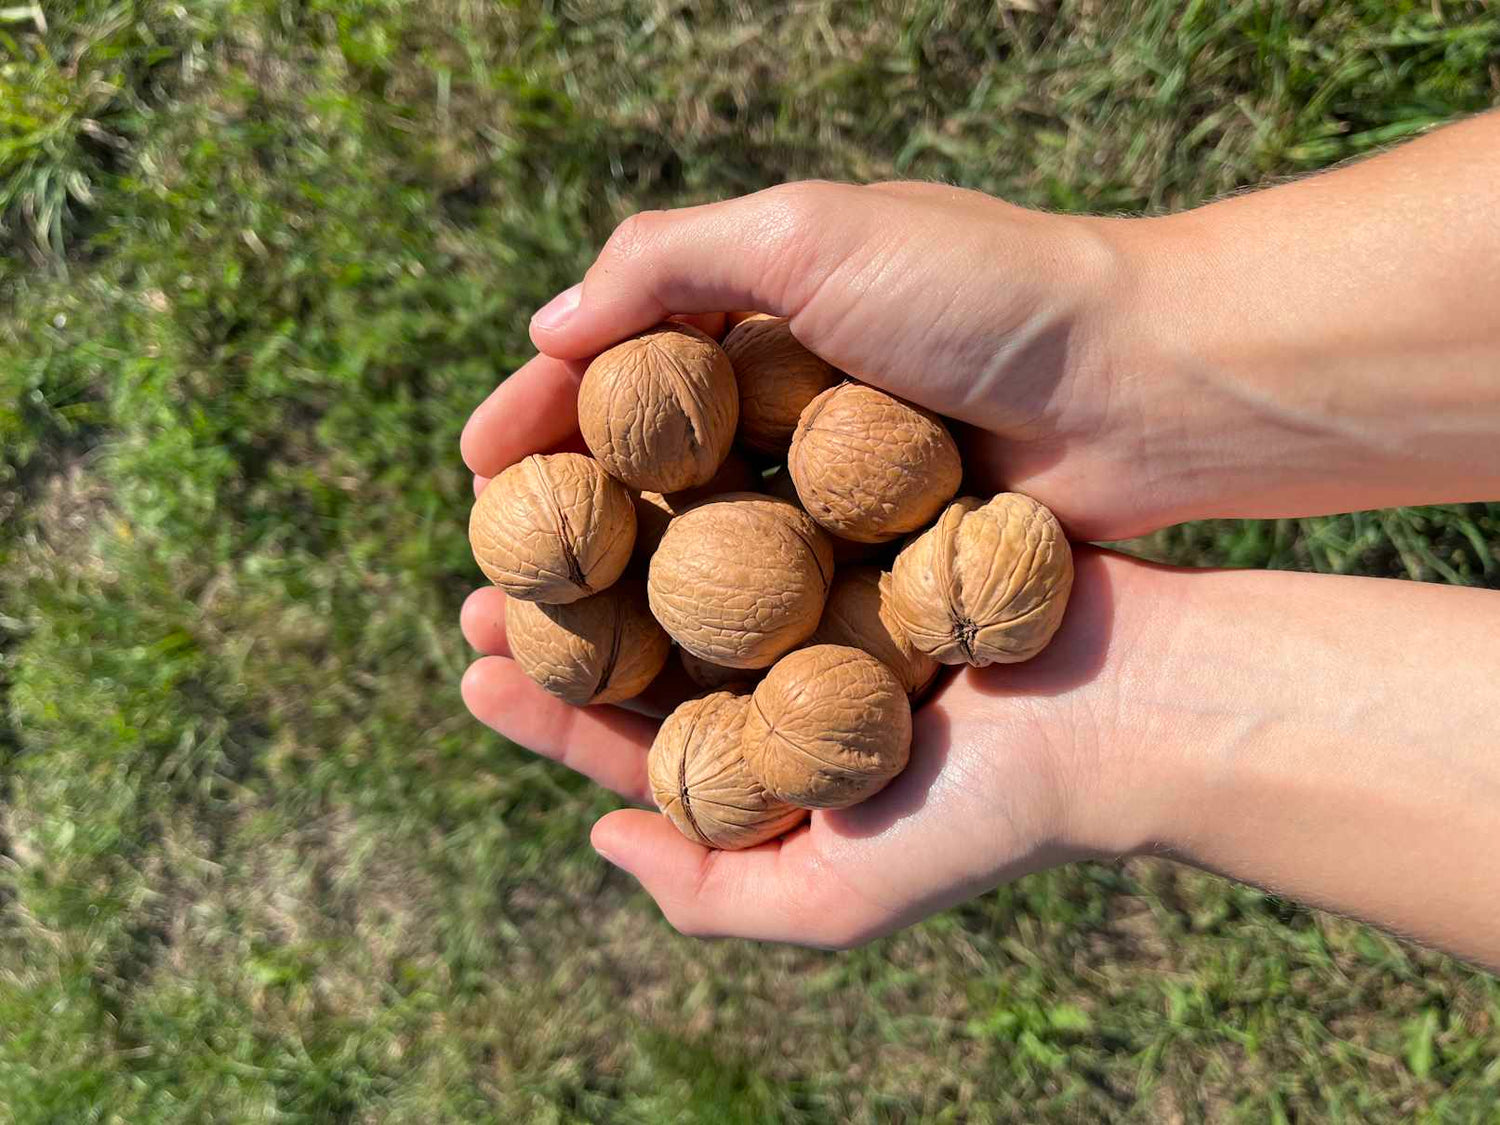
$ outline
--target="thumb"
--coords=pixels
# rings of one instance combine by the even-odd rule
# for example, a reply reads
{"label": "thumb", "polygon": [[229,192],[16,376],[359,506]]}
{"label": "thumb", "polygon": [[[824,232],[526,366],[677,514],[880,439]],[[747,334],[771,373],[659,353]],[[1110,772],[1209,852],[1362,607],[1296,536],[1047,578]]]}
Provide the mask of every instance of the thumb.
{"label": "thumb", "polygon": [[813,181],[783,185],[733,200],[669,211],[647,211],[630,216],[617,227],[582,281],[542,308],[531,321],[531,338],[539,350],[558,359],[588,358],[629,334],[649,328],[671,314],[700,313],[749,308],[789,317],[798,314],[863,241],[866,211],[854,206],[864,189],[850,185]]}

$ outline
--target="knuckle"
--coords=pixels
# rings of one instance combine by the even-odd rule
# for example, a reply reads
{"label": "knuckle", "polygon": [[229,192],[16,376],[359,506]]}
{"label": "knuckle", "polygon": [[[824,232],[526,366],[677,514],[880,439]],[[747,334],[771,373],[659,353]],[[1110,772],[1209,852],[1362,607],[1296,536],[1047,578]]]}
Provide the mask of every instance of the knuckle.
{"label": "knuckle", "polygon": [[619,260],[634,260],[645,256],[655,241],[664,213],[660,211],[642,211],[630,215],[617,225],[605,244],[601,257]]}
{"label": "knuckle", "polygon": [[768,235],[794,242],[816,229],[825,221],[843,187],[827,181],[810,180],[783,184],[763,192],[762,225]]}

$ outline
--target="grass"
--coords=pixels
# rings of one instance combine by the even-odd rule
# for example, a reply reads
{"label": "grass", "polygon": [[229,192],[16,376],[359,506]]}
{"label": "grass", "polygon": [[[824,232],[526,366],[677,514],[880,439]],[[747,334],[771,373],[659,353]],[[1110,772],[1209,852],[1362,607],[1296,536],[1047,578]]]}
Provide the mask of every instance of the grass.
{"label": "grass", "polygon": [[[597,0],[529,5],[381,0],[58,0],[0,9],[0,1021],[0,1121],[279,1121],[1489,1120],[1500,1093],[1500,982],[1438,956],[1222,880],[1148,861],[1078,867],[1027,879],[858,953],[838,955],[681,939],[583,843],[606,797],[475,728],[456,697],[466,653],[453,621],[473,574],[462,532],[467,491],[455,439],[470,406],[525,356],[528,313],[577,274],[614,222],[633,209],[713,198],[800,176],[943,178],[1049,208],[1158,212],[1341,160],[1500,100],[1500,15],[1483,3],[811,3],[769,15],[764,5]],[[1259,523],[1220,521],[1164,531],[1135,548],[1172,561],[1304,568],[1500,586],[1500,504]]]}

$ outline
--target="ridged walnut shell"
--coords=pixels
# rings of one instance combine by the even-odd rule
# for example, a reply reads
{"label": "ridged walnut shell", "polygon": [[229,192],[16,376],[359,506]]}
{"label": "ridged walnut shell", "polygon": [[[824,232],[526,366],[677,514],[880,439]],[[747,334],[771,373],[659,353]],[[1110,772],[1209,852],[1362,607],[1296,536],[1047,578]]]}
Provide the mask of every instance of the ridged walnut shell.
{"label": "ridged walnut shell", "polygon": [[909,756],[912,728],[909,701],[903,685],[889,668],[866,652],[848,646],[816,645],[789,654],[777,663],[754,690],[744,732],[745,758],[751,770],[772,796],[803,808],[834,809],[851,806],[875,794],[906,767]]}
{"label": "ridged walnut shell", "polygon": [[715,664],[742,669],[764,668],[808,638],[817,626],[834,569],[829,539],[803,511],[785,501],[749,492],[716,497],[694,507],[672,520],[651,560],[648,581],[649,606],[662,626],[686,652]]}
{"label": "ridged walnut shell", "polygon": [[648,779],[657,806],[683,835],[699,844],[718,849],[748,848],[783,834],[805,819],[807,812],[771,797],[748,768],[743,757],[742,734],[751,701],[747,695],[718,692],[684,702],[663,722],[648,754]]}
{"label": "ridged walnut shell", "polygon": [[[894,543],[862,543],[829,534],[833,552],[836,569],[851,565],[869,562],[888,553],[894,553]],[[767,494],[780,498],[802,508],[801,500],[789,473],[784,467],[773,475],[763,480],[764,490]]]}
{"label": "ridged walnut shell", "polygon": [[487,578],[513,599],[560,604],[575,601],[603,590],[616,581],[630,560],[636,532],[636,515],[629,490],[606,474],[597,461],[581,454],[531,455],[500,473],[482,492],[470,513],[469,536],[474,557]]}
{"label": "ridged walnut shell", "polygon": [[938,673],[940,666],[933,658],[913,646],[889,609],[889,576],[871,565],[838,570],[819,625],[812,638],[812,644],[835,644],[858,648],[879,660],[894,672],[909,696],[914,697],[927,687]]}
{"label": "ridged walnut shell", "polygon": [[788,468],[804,508],[820,525],[839,537],[870,543],[886,542],[924,527],[955,494],[963,478],[959,453],[953,438],[937,415],[871,387],[849,381],[822,393],[808,405],[800,417],[788,454]]}
{"label": "ridged walnut shell", "polygon": [[835,385],[842,377],[838,371],[801,344],[792,333],[787,318],[756,314],[735,325],[722,344],[732,363],[738,385],[740,413],[738,437],[740,444],[754,451],[779,457],[785,456],[802,411],[819,394]]}
{"label": "ridged walnut shell", "polygon": [[670,652],[670,642],[647,608],[643,583],[627,579],[592,597],[561,606],[510,600],[506,604],[506,632],[512,655],[525,674],[550,693],[573,705],[616,703],[639,695],[663,669]]}
{"label": "ridged walnut shell", "polygon": [[730,450],[738,422],[739,400],[733,369],[723,349],[708,335],[683,324],[666,323],[626,340],[599,355],[587,366],[578,394],[579,425],[587,446],[608,473],[636,489],[670,493],[704,484],[712,478]]}
{"label": "ridged walnut shell", "polygon": [[1062,621],[1075,574],[1070,547],[1058,522],[1047,508],[1022,493],[1001,493],[987,502],[968,496],[950,504],[933,527],[904,547],[892,568],[890,610],[913,645],[944,664],[966,663],[977,667],[1028,660],[1044,650]]}
{"label": "ridged walnut shell", "polygon": [[708,498],[725,493],[751,491],[760,483],[759,476],[744,457],[731,452],[710,481],[703,485],[669,494],[645,491],[634,494],[637,522],[635,554],[639,558],[648,558],[656,549],[670,521],[684,511]]}

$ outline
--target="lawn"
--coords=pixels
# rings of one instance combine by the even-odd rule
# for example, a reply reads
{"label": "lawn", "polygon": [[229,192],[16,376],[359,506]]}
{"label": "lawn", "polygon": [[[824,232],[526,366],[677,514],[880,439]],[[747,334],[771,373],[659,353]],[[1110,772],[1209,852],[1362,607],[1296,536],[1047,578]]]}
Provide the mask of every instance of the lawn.
{"label": "lawn", "polygon": [[[850,955],[684,939],[586,846],[587,827],[611,799],[478,728],[457,698],[466,652],[455,613],[477,577],[464,538],[469,492],[456,437],[470,407],[526,357],[530,311],[577,276],[617,220],[635,210],[720,197],[799,177],[943,179],[1063,211],[1160,212],[1348,159],[1500,101],[1500,11],[1483,2],[800,2],[261,0],[54,0],[0,8],[0,1122],[885,1121],[1489,1121],[1500,1098],[1500,981],[1369,929],[1160,861],[1081,866],[1036,876]],[[1500,502],[1259,524],[1224,520],[1162,532],[1134,547],[1168,561],[1301,568],[1500,587]]]}

